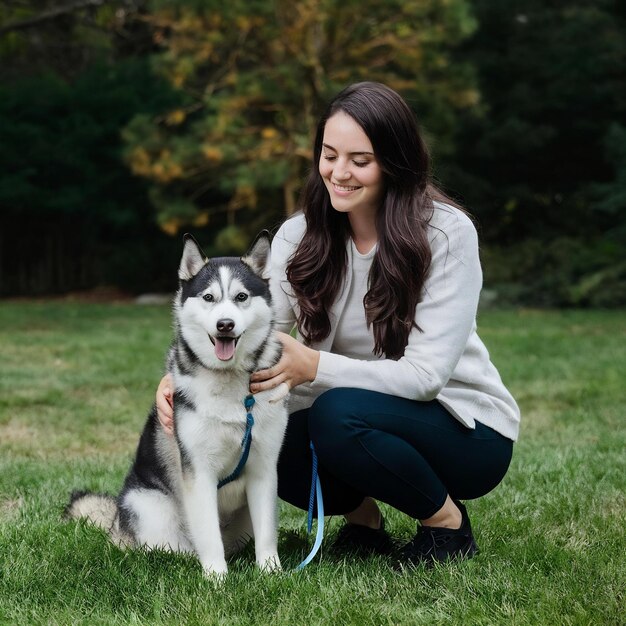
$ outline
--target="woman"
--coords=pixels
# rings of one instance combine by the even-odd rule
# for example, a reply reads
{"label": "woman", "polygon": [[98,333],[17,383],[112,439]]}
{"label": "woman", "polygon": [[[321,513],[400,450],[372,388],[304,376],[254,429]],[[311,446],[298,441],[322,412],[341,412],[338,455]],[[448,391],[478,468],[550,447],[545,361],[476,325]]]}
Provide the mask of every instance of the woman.
{"label": "woman", "polygon": [[[284,352],[278,365],[252,375],[250,391],[257,393],[286,383],[292,391],[289,424],[279,463],[279,497],[299,507],[307,509],[311,463],[309,441],[316,447],[326,513],[346,516],[335,544],[341,549],[385,553],[391,546],[376,499],[386,503],[419,520],[417,535],[402,551],[402,562],[415,563],[470,557],[477,551],[466,509],[460,500],[480,497],[494,488],[507,472],[519,424],[519,409],[501,380],[476,332],[475,319],[482,279],[476,231],[470,219],[430,182],[429,157],[411,110],[396,92],[378,83],[359,83],[346,88],[332,101],[319,123],[314,148],[314,166],[301,196],[301,213],[284,222],[272,244],[270,283]],[[162,423],[171,428],[171,384],[164,378],[156,395]],[[287,334],[296,324],[297,340]]]}

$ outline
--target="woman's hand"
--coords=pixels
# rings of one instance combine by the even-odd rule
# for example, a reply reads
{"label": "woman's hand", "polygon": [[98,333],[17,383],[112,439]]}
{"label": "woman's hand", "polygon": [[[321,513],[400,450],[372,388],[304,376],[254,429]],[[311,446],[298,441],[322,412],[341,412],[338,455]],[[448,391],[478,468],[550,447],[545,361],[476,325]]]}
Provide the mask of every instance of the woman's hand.
{"label": "woman's hand", "polygon": [[319,360],[319,352],[305,346],[289,335],[278,331],[276,335],[283,345],[282,357],[276,365],[268,369],[258,371],[252,374],[250,390],[253,394],[273,389],[283,384],[289,389],[305,382],[313,381],[316,377]]}
{"label": "woman's hand", "polygon": [[174,412],[173,408],[174,382],[170,374],[166,374],[161,380],[157,389],[156,396],[156,400],[157,416],[166,434],[173,435],[174,431]]}

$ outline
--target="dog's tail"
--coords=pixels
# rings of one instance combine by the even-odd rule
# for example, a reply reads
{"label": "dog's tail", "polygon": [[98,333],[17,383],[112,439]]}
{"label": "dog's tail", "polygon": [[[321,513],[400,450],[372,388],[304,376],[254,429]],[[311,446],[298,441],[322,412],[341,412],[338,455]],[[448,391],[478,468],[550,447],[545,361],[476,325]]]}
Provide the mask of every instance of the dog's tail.
{"label": "dog's tail", "polygon": [[96,526],[105,530],[113,543],[120,547],[132,547],[135,543],[133,537],[120,528],[120,522],[119,509],[115,498],[107,494],[102,494],[84,491],[73,491],[70,497],[70,501],[63,512],[63,518],[67,520],[76,519],[86,519]]}

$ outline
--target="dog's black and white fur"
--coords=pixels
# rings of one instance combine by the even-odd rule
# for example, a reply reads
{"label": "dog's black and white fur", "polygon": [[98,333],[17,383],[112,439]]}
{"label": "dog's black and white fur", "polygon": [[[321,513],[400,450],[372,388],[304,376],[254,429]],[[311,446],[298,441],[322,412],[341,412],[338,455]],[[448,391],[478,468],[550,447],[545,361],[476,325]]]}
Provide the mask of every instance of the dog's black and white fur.
{"label": "dog's black and white fur", "polygon": [[166,368],[174,380],[175,437],[164,432],[154,406],[145,425],[133,463],[118,498],[76,491],[66,510],[67,518],[85,517],[105,528],[118,545],[169,549],[196,553],[206,574],[224,575],[227,570],[226,558],[254,536],[257,564],[264,570],[281,569],[277,549],[277,461],[287,421],[286,386],[256,395],[252,412],[254,419],[250,455],[240,477],[217,491],[217,483],[236,467],[242,452],[241,444],[246,422],[244,399],[249,393],[249,377],[252,372],[272,366],[280,359],[281,347],[274,335],[270,291],[262,276],[269,250],[269,238],[261,234],[247,257],[206,259],[194,239],[187,235],[179,271],[179,286],[174,305],[175,336],[168,354]]}

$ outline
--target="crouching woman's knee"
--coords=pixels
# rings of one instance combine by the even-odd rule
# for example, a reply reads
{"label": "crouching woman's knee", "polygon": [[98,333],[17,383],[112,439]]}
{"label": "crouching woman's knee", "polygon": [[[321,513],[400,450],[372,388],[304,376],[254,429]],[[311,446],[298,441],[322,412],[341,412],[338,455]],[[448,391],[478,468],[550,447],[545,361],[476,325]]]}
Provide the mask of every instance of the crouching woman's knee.
{"label": "crouching woman's knee", "polygon": [[359,419],[355,408],[360,390],[349,388],[334,388],[324,393],[317,398],[309,410],[309,433],[317,453],[321,457],[339,457],[355,440],[355,435],[359,429]]}

